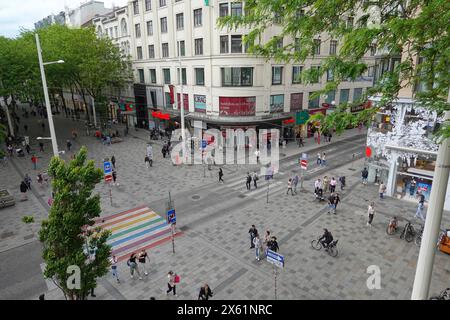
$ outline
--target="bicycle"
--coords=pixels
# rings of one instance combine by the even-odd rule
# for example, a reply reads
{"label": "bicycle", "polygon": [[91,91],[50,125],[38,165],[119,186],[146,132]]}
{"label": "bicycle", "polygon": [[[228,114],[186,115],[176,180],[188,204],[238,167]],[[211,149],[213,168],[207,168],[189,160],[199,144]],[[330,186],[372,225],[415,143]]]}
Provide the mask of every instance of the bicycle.
{"label": "bicycle", "polygon": [[446,289],[442,291],[439,295],[430,297],[429,300],[450,300],[450,288],[446,288]]}
{"label": "bicycle", "polygon": [[421,229],[417,235],[415,239],[415,244],[420,247],[421,243],[421,241],[424,229],[424,225],[422,225]]}
{"label": "bicycle", "polygon": [[389,222],[389,223],[386,229],[386,233],[389,235],[392,235],[396,233],[398,229],[398,219],[395,217],[393,217]]}
{"label": "bicycle", "polygon": [[[325,249],[328,254],[333,257],[335,257],[338,255],[338,251],[336,247],[338,242],[338,240],[333,240]],[[323,247],[322,243],[318,240],[320,239],[314,239],[313,241],[312,239],[311,246],[316,250],[320,251]]]}
{"label": "bicycle", "polygon": [[400,236],[400,239],[404,239],[408,242],[409,242],[413,241],[416,234],[417,233],[414,228],[411,222],[409,221],[408,221],[403,230]]}

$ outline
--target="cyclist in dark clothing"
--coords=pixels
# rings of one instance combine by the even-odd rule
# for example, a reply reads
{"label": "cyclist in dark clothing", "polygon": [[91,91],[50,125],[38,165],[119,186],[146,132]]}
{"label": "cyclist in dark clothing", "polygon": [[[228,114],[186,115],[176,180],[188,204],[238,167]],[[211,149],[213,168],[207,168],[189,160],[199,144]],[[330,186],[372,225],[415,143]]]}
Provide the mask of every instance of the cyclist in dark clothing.
{"label": "cyclist in dark clothing", "polygon": [[328,248],[329,244],[333,241],[333,237],[331,233],[325,227],[324,232],[324,234],[319,239],[320,243],[326,248]]}

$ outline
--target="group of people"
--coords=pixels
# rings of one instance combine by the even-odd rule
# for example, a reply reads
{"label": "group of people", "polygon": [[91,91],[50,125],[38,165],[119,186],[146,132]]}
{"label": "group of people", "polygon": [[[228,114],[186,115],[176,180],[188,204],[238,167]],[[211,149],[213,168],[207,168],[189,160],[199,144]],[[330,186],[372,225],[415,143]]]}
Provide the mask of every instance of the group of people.
{"label": "group of people", "polygon": [[[256,189],[257,187],[257,182],[259,179],[258,175],[256,171],[252,172],[254,173],[247,172],[246,181],[246,186],[247,190],[251,190],[251,185],[253,180],[253,184]],[[222,170],[220,167],[219,172],[219,178],[220,176],[220,172],[222,172],[222,176],[223,176],[223,172],[220,170]],[[219,182],[221,179],[220,177]]]}
{"label": "group of people", "polygon": [[[339,194],[340,193],[336,192],[336,188],[338,181],[334,178],[336,177],[331,177],[331,179],[327,176],[325,176],[322,181],[319,177],[315,182],[314,185],[314,192],[315,196],[321,200],[324,200],[324,193],[329,192],[330,192],[330,196],[334,199],[332,203],[333,205],[334,203],[334,211],[335,211],[337,204],[338,201],[339,203]],[[345,186],[345,176],[340,176],[339,179],[341,190],[343,190]]]}
{"label": "group of people", "polygon": [[320,166],[325,166],[326,164],[326,155],[324,151],[321,155],[320,151],[317,155],[317,164]]}
{"label": "group of people", "polygon": [[294,177],[288,179],[287,189],[286,196],[290,191],[292,196],[295,194],[293,193],[297,194],[297,186],[300,180],[300,179],[297,173]]}
{"label": "group of people", "polygon": [[263,253],[267,257],[267,250],[270,250],[278,253],[279,247],[276,236],[275,238],[268,229],[262,239],[258,231],[255,226],[256,225],[252,225],[248,232],[250,236],[250,249],[255,249],[255,256],[256,260],[260,261]]}

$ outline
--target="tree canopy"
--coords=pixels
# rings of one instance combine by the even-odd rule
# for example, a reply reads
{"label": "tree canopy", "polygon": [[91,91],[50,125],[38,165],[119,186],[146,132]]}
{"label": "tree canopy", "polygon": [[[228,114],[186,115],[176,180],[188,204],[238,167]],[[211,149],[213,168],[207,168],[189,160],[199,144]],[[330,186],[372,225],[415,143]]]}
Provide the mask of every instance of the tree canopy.
{"label": "tree canopy", "polygon": [[[334,73],[334,81],[328,82],[318,94],[326,93],[337,88],[342,81],[355,80],[366,72],[369,66],[364,58],[371,49],[388,57],[401,57],[401,61],[393,69],[386,72],[377,81],[372,88],[361,97],[361,101],[372,95],[382,95],[381,107],[395,100],[401,88],[423,84],[427,90],[416,93],[416,98],[421,105],[439,112],[450,109],[447,99],[449,84],[450,39],[448,29],[450,18],[450,2],[445,0],[285,0],[246,0],[243,16],[234,15],[219,18],[217,26],[232,29],[245,27],[251,30],[244,40],[249,48],[248,52],[280,62],[301,62],[314,55],[315,39],[336,39],[339,43],[339,49],[336,54],[323,59],[320,70],[310,70],[303,73],[302,77],[303,83],[310,83],[312,79],[317,77],[317,72],[323,74],[329,70]],[[267,30],[278,25],[280,32],[267,40]],[[282,38],[291,40],[282,46],[277,45]],[[448,135],[448,130],[441,130],[441,134]],[[344,113],[348,107],[336,110]],[[339,115],[330,116],[338,120]]]}

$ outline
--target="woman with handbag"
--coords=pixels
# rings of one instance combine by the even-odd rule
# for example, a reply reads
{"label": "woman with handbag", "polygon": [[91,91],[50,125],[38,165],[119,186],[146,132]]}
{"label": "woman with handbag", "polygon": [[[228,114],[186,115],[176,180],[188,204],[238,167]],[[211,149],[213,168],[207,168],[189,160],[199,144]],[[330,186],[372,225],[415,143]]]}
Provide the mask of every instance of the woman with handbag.
{"label": "woman with handbag", "polygon": [[179,282],[179,276],[174,273],[173,271],[169,271],[168,276],[168,289],[166,292],[167,296],[171,291],[173,291],[173,295],[176,296],[176,283]]}

